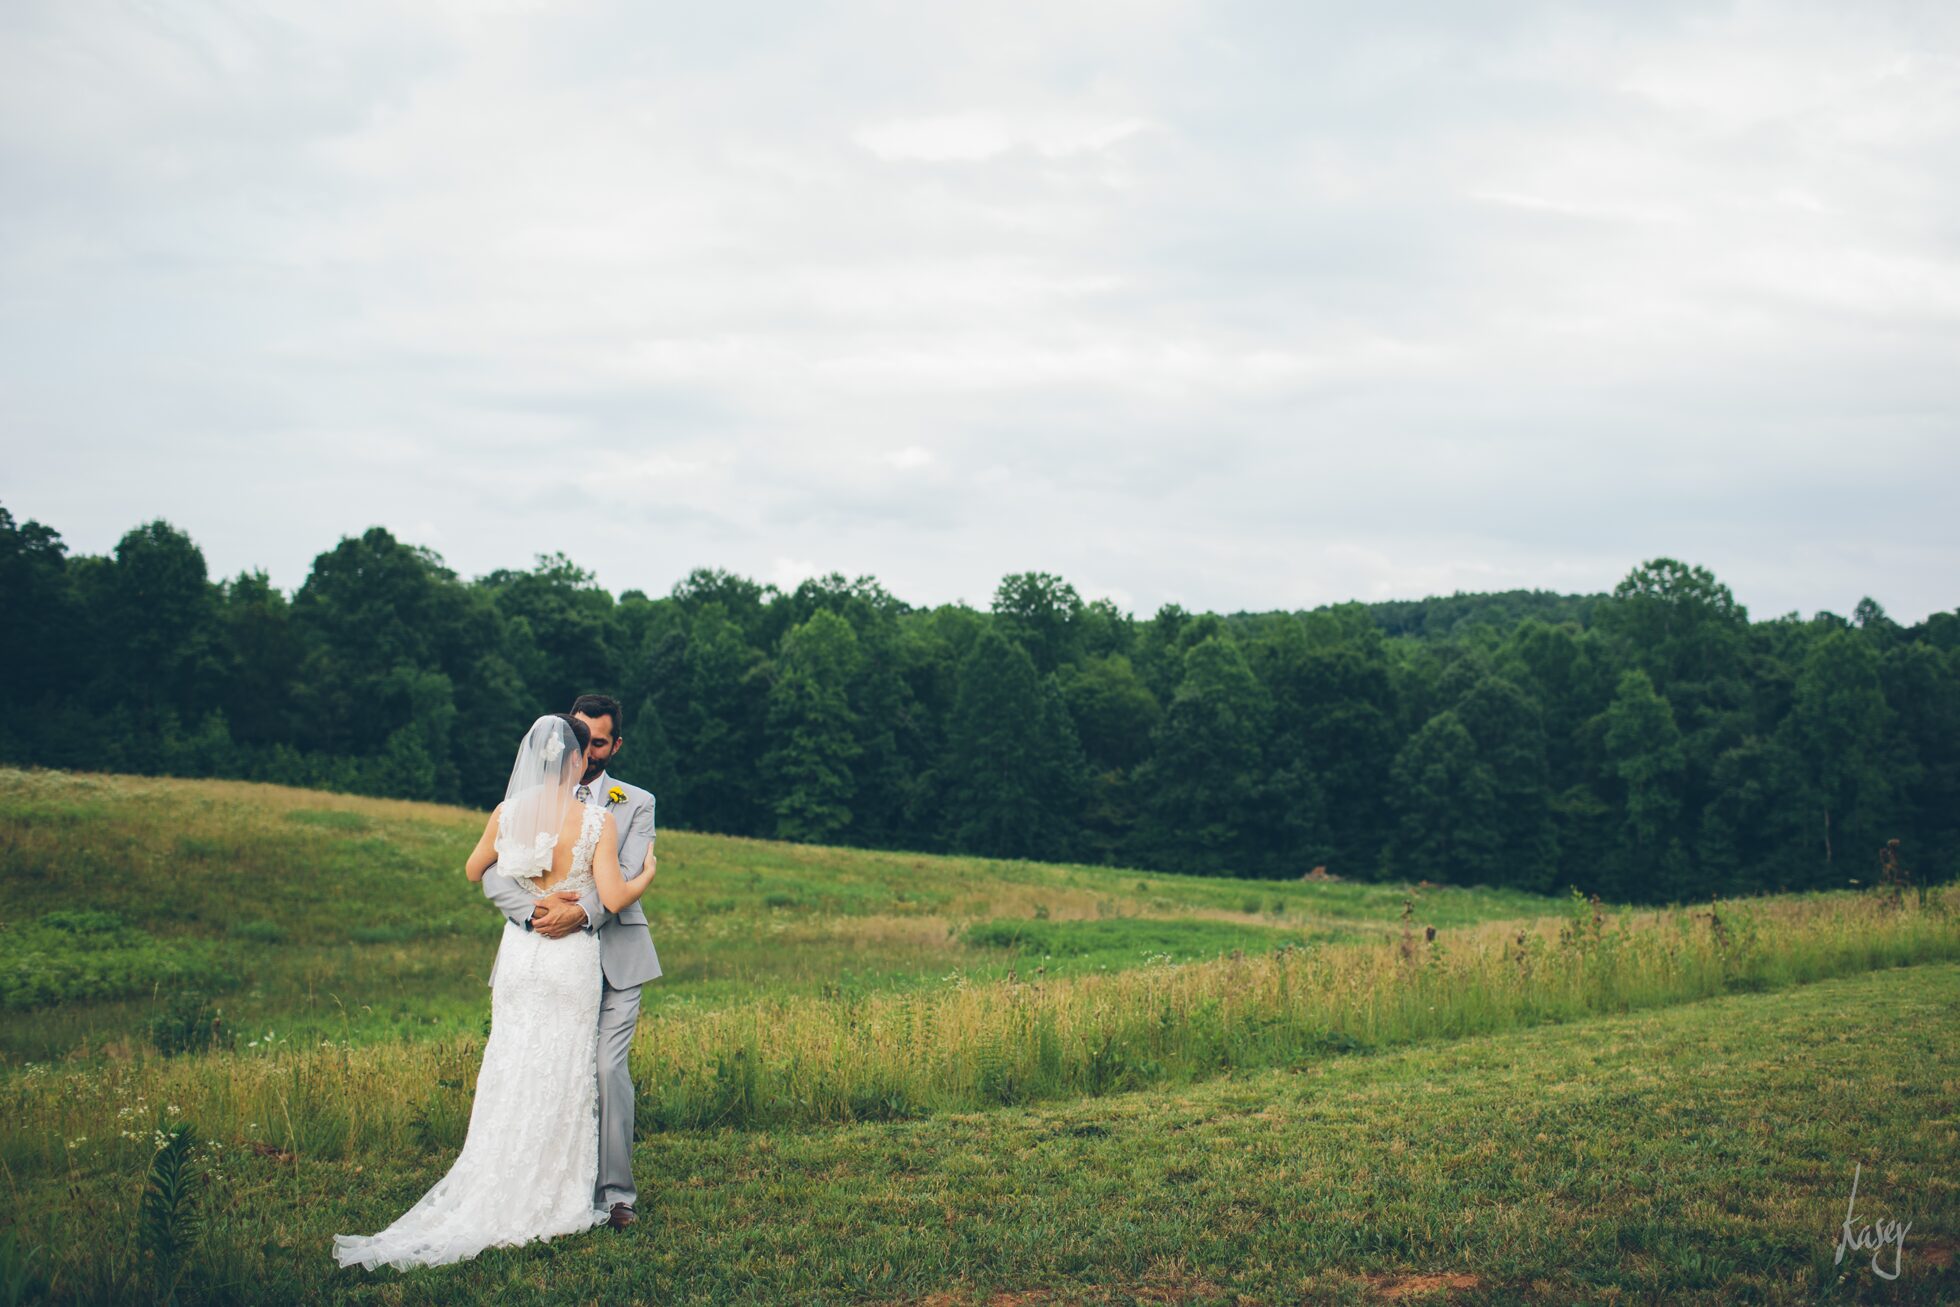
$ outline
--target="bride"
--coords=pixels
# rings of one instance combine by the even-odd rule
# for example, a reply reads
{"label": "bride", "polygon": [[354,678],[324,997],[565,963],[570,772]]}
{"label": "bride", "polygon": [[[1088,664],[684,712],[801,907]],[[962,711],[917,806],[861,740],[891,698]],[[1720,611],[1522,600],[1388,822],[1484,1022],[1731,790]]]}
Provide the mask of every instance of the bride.
{"label": "bride", "polygon": [[[486,1248],[578,1232],[606,1222],[610,1212],[592,1203],[598,1162],[597,1044],[602,985],[599,937],[577,930],[557,940],[506,922],[493,973],[491,1030],[485,1046],[466,1139],[452,1168],[394,1223],[373,1236],[334,1235],[334,1254],[340,1265],[412,1267],[445,1264],[474,1256]],[[564,713],[537,718],[520,743],[504,801],[491,815],[464,868],[473,883],[493,864],[540,895],[594,886],[605,909],[615,913],[637,900],[654,877],[622,878],[612,814],[575,798],[591,733],[585,723]]]}

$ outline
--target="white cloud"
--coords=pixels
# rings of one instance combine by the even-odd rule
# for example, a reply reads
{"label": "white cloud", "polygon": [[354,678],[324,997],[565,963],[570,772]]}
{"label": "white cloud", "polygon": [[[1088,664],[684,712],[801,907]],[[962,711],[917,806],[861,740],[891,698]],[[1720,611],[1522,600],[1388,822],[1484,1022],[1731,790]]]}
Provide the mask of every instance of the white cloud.
{"label": "white cloud", "polygon": [[1661,223],[1682,221],[1680,214],[1664,209],[1645,208],[1638,206],[1618,206],[1593,200],[1569,200],[1497,190],[1471,192],[1471,199],[1560,216],[1595,220],[1640,223]]}
{"label": "white cloud", "polygon": [[821,575],[822,571],[815,563],[805,559],[778,557],[773,562],[768,580],[784,591],[792,591],[805,580]]}
{"label": "white cloud", "polygon": [[987,113],[968,113],[919,119],[895,120],[864,127],[854,135],[858,143],[883,160],[911,159],[933,162],[981,160],[1005,152],[1015,141],[1000,115]]}
{"label": "white cloud", "polygon": [[1044,157],[1057,158],[1105,150],[1143,131],[1150,125],[1142,118],[1096,118],[1034,114],[1014,114],[985,110],[921,117],[891,119],[859,128],[852,139],[874,155],[885,161],[968,162],[988,159],[1023,146]]}

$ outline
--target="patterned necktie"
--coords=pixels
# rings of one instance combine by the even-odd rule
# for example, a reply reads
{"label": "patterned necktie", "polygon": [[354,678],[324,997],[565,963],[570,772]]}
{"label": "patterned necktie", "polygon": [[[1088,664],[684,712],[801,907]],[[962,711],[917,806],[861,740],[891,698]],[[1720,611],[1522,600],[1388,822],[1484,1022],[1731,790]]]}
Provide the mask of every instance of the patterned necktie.
{"label": "patterned necktie", "polygon": [[582,784],[575,789],[575,797],[579,802],[584,803],[589,801],[591,795],[591,791],[589,786]]}

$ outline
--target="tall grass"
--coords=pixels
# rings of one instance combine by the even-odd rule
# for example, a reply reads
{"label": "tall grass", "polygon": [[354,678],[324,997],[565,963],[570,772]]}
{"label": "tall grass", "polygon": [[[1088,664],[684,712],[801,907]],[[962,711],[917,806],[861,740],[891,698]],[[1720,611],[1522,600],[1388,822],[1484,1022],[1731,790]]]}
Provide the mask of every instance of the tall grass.
{"label": "tall grass", "polygon": [[[1918,896],[1836,893],[1653,912],[1605,913],[1579,899],[1565,918],[1403,935],[1390,943],[1290,946],[1273,953],[1060,979],[1021,979],[837,999],[781,997],[643,1022],[632,1053],[642,1130],[806,1124],[903,1117],[1194,1080],[1229,1069],[1298,1065],[1330,1052],[1364,1050],[1796,984],[1869,969],[1960,958],[1960,889],[1948,887]],[[148,1059],[72,1072],[36,1065],[0,1080],[0,1157],[14,1171],[42,1172],[74,1164],[72,1140],[110,1165],[141,1163],[148,1137],[121,1128],[127,1118],[168,1108],[199,1120],[217,1137],[293,1155],[298,1165],[377,1150],[442,1151],[460,1143],[482,1043],[472,1035],[423,1044],[267,1046],[172,1060]]]}

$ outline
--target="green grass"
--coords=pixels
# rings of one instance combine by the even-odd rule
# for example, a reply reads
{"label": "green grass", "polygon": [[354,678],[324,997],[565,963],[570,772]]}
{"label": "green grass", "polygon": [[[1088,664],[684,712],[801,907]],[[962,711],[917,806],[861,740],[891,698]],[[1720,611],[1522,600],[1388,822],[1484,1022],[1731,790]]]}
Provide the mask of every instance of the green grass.
{"label": "green grass", "polygon": [[55,911],[14,923],[3,937],[5,950],[0,952],[0,1009],[19,1011],[190,987],[221,991],[237,983],[206,942],[180,940],[165,944],[114,913],[85,909]]}
{"label": "green grass", "polygon": [[[1393,941],[1318,945],[1181,963],[1163,959],[1125,970],[979,981],[957,974],[939,986],[834,996],[764,991],[738,1003],[669,1007],[639,1026],[631,1056],[642,1132],[905,1118],[1202,1081],[1224,1071],[1299,1066],[1334,1053],[1461,1037],[1687,1002],[1728,992],[1769,990],[1887,966],[1960,959],[1960,890],[1950,888],[1919,899],[1848,893],[1719,905],[1719,923],[1700,912],[1573,914],[1524,926],[1490,925]],[[279,1143],[305,1155],[333,1159],[409,1144],[422,1114],[463,1122],[484,1027],[481,1016],[473,1032],[436,1041],[305,1040],[275,1029],[223,1056],[169,1060],[148,1056],[54,1069],[54,1080],[0,1079],[0,1161],[32,1171],[61,1163],[61,1140],[86,1137],[116,1151],[110,1102],[174,1102],[220,1135],[239,1136],[270,1120],[285,1123]]]}
{"label": "green grass", "polygon": [[[1046,1105],[818,1129],[660,1133],[638,1147],[642,1224],[402,1275],[332,1268],[330,1235],[380,1228],[440,1174],[452,1153],[377,1147],[336,1161],[268,1157],[238,1149],[204,1199],[212,1220],[184,1281],[187,1301],[838,1303],[1375,1303],[1430,1283],[1439,1302],[1949,1302],[1960,1289],[1952,1258],[1959,1237],[1960,1069],[1951,1016],[1960,1004],[1960,966],[1943,964],[1868,973],[1770,993],[1730,995],[1669,1008],[1209,1079],[1201,1084]],[[21,1238],[40,1253],[39,1280],[59,1301],[119,1301],[141,1296],[132,1228],[140,1170],[79,1160],[18,1190]],[[1854,1162],[1862,1166],[1859,1216],[1911,1220],[1900,1280],[1885,1285],[1860,1261],[1832,1265]]]}
{"label": "green grass", "polygon": [[[237,1031],[361,1043],[453,1037],[480,1029],[501,917],[459,871],[483,815],[452,808],[251,784],[0,770],[0,867],[10,906],[0,924],[0,972],[27,955],[36,923],[56,912],[107,910],[155,940],[149,967],[79,1003],[40,1007],[35,1020],[0,1023],[0,1064],[79,1056],[133,1057],[161,1000],[156,984],[180,973],[216,991],[225,1022]],[[961,939],[974,920],[1047,918],[1055,929],[1148,930],[1156,948],[1096,934],[1111,947],[1058,954],[1049,975],[1141,965],[1157,951],[1187,958],[1224,923],[1271,948],[1288,939],[1388,938],[1411,897],[1423,922],[1445,927],[1556,911],[1552,900],[1508,891],[1373,884],[1252,882],[1134,870],[831,848],[669,831],[659,835],[659,885],[644,899],[665,975],[645,991],[645,1011],[739,1004],[763,994],[841,997],[936,987],[953,971],[980,982],[1028,968],[1020,957]]]}
{"label": "green grass", "polygon": [[[329,1236],[385,1225],[445,1170],[465,1134],[488,1015],[487,971],[502,921],[457,870],[480,818],[451,809],[239,784],[0,772],[0,853],[12,909],[0,926],[0,977],[54,977],[0,1016],[0,1297],[102,1302],[180,1301],[901,1302],[905,1303],[1399,1301],[1422,1290],[1464,1301],[1940,1301],[1953,1293],[1960,888],[1783,896],[1645,912],[1480,890],[1217,880],[1152,872],[835,849],[667,832],[650,911],[663,962],[633,1046],[643,1224],[404,1276],[334,1269]],[[1892,1285],[1829,1262],[1853,1161],[1863,1161],[1860,1207],[1913,1220],[1903,1279]],[[151,1044],[154,1019],[207,1031],[192,993],[214,992],[227,1020],[211,1050],[164,1058]],[[198,1143],[182,1156],[158,1150],[186,1122]]]}
{"label": "green grass", "polygon": [[1308,931],[1208,920],[1120,919],[1073,922],[1032,919],[992,919],[971,923],[960,933],[960,942],[975,948],[1004,951],[1055,970],[1128,967],[1155,961],[1183,961],[1217,957],[1233,952],[1270,952],[1285,945],[1359,938],[1354,933],[1336,930]]}

